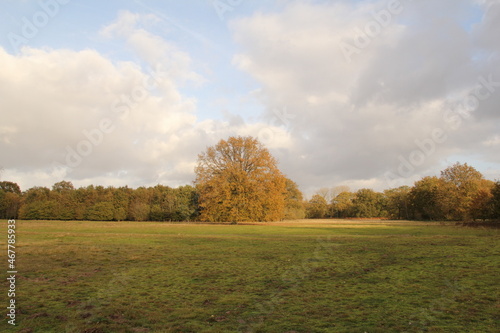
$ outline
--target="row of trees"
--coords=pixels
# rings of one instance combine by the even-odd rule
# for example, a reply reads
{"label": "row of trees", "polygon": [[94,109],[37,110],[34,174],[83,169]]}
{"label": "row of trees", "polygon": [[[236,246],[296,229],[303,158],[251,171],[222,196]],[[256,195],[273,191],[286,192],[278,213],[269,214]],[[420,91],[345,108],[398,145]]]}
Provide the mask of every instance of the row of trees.
{"label": "row of trees", "polygon": [[484,179],[483,175],[471,166],[457,163],[441,172],[441,177],[425,177],[415,183],[413,187],[404,186],[379,192],[368,189],[361,189],[356,192],[351,192],[347,187],[340,187],[329,189],[325,188],[318,191],[306,204],[306,215],[310,218],[346,218],[353,217],[364,218],[379,217],[395,219],[434,220],[475,220],[500,219],[500,183]]}
{"label": "row of trees", "polygon": [[199,155],[194,186],[187,185],[176,188],[160,185],[154,187],[133,189],[126,187],[115,188],[111,187],[91,186],[75,189],[70,182],[62,181],[55,184],[51,189],[44,187],[34,187],[22,193],[18,185],[11,182],[0,182],[0,218],[79,220],[185,221],[194,220],[214,222],[265,221],[277,221],[285,219],[316,218],[380,218],[434,220],[500,219],[500,182],[495,183],[485,179],[481,173],[466,164],[456,164],[444,170],[439,177],[426,177],[416,182],[413,187],[405,186],[387,190],[381,193],[366,188],[353,193],[346,187],[319,190],[309,201],[305,201],[296,183],[284,176],[278,168],[276,161],[262,144],[252,137],[232,137],[220,142]]}
{"label": "row of trees", "polygon": [[[63,181],[54,184],[51,189],[44,187],[33,187],[22,193],[17,183],[2,181],[0,185],[0,219],[7,219],[14,218],[34,220],[80,220],[103,221],[186,221],[201,220],[200,212],[199,195],[197,188],[189,185],[173,188],[161,185],[146,188],[142,187],[135,189],[127,187],[111,187],[93,186],[74,188],[71,182]],[[286,178],[285,186],[289,195],[285,196],[283,215],[282,219],[299,219],[305,217],[302,194],[295,183]],[[230,221],[224,216],[224,221]]]}
{"label": "row of trees", "polygon": [[305,212],[302,194],[295,183],[283,175],[277,167],[276,161],[265,147],[252,137],[233,137],[226,140],[221,140],[215,147],[209,147],[205,153],[200,154],[196,174],[195,187],[187,185],[176,188],[160,185],[154,187],[133,189],[126,187],[115,188],[111,187],[91,186],[75,189],[72,183],[65,181],[57,182],[51,189],[44,187],[34,187],[22,193],[16,183],[4,182],[0,196],[0,218],[40,219],[57,220],[84,220],[181,221],[198,220],[211,222],[268,221],[304,218]]}
{"label": "row of trees", "polygon": [[133,189],[126,187],[113,188],[115,187],[90,186],[75,189],[71,182],[62,181],[53,185],[52,189],[44,187],[33,187],[21,194],[17,184],[9,182],[1,182],[0,188],[0,218],[40,219],[55,220],[92,220],[109,221],[114,220],[119,221],[123,220],[142,221],[148,220],[159,221],[182,221],[195,219],[198,215],[197,192],[193,186],[183,186],[176,188],[160,185],[154,187]]}

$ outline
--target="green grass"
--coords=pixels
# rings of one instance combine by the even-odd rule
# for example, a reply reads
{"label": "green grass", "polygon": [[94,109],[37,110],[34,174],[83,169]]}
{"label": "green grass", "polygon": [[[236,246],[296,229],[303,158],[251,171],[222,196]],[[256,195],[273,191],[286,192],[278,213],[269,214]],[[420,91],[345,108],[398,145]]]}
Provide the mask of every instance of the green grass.
{"label": "green grass", "polygon": [[[17,282],[18,326],[12,328],[5,319],[0,325],[0,331],[12,332],[322,332],[500,332],[499,274],[500,246],[498,230],[457,227],[450,224],[406,222],[362,222],[326,220],[318,221],[304,220],[295,222],[243,225],[172,224],[162,223],[17,221]],[[6,282],[1,300],[7,307]],[[7,272],[6,251],[2,251],[4,266]],[[7,240],[6,233],[0,239],[3,249]],[[7,222],[2,220],[2,230],[7,230]]]}

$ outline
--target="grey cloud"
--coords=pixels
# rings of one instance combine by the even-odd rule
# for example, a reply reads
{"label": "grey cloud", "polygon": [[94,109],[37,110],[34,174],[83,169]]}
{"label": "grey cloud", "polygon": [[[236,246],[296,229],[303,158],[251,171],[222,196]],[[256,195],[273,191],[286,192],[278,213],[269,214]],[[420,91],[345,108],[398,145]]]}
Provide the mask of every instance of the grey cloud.
{"label": "grey cloud", "polygon": [[[335,4],[290,4],[284,12],[265,15],[260,14],[233,23],[234,34],[242,49],[241,53],[236,59],[239,66],[262,83],[263,91],[272,105],[287,105],[290,111],[297,115],[293,133],[294,147],[281,155],[282,166],[303,185],[322,187],[332,182],[378,178],[382,185],[382,175],[398,166],[401,157],[408,159],[411,153],[422,148],[415,142],[426,142],[436,128],[442,129],[447,139],[434,144],[432,153],[413,172],[427,172],[442,167],[442,161],[456,153],[478,153],[486,155],[495,151],[492,147],[483,147],[482,143],[496,132],[481,115],[498,115],[499,93],[492,94],[488,99],[481,102],[473,117],[462,120],[456,133],[445,118],[446,112],[462,102],[474,90],[480,76],[497,72],[493,50],[487,50],[489,62],[475,60],[478,42],[484,47],[497,48],[492,39],[500,21],[493,19],[497,13],[496,8],[490,8],[472,33],[467,26],[472,18],[467,11],[474,3],[470,1],[419,1],[405,4],[405,9],[365,48],[361,49],[351,63],[346,62],[339,50],[340,41],[352,40],[353,29],[363,26],[370,18],[365,7],[350,4],[349,21],[344,20],[345,7]],[[378,1],[371,10],[383,9],[384,3]],[[308,16],[300,17],[297,12],[305,7]],[[276,40],[286,40],[289,31],[288,43],[272,43]]]}

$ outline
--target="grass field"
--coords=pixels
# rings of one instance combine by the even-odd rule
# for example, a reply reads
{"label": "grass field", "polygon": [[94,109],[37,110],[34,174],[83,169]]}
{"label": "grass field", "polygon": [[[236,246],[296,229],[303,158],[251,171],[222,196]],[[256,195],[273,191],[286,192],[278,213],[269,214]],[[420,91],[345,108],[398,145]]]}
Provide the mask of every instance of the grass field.
{"label": "grass field", "polygon": [[[498,230],[457,227],[436,223],[303,220],[291,222],[243,225],[171,224],[164,223],[16,221],[17,279],[16,283],[17,327],[11,327],[5,318],[0,326],[2,332],[323,332],[500,332],[499,276],[500,246]],[[2,308],[6,311],[8,285],[4,283]],[[6,231],[0,240],[5,250],[7,237]],[[8,269],[4,250],[4,275]],[[7,221],[2,221],[2,230],[7,230]]]}

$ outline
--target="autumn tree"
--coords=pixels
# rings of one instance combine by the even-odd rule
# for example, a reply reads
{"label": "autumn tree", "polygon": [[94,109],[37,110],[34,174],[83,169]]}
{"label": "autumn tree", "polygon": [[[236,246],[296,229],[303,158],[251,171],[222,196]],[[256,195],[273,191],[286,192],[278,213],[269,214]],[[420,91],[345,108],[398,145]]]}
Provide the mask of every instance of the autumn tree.
{"label": "autumn tree", "polygon": [[414,219],[421,220],[448,220],[453,219],[453,211],[456,200],[454,197],[454,189],[452,184],[440,178],[434,176],[432,177],[426,177],[416,182],[410,192],[409,196],[411,204],[411,215]]}
{"label": "autumn tree", "polygon": [[441,179],[450,184],[451,184],[451,190],[449,193],[449,197],[454,200],[453,219],[460,220],[464,220],[471,217],[472,204],[476,195],[481,187],[481,181],[484,180],[483,175],[473,167],[466,164],[457,163],[452,166],[447,168],[441,172]]}
{"label": "autumn tree", "polygon": [[470,216],[474,221],[479,219],[486,220],[492,217],[493,211],[493,207],[491,204],[493,197],[492,191],[495,185],[496,184],[492,181],[484,179],[478,183],[478,189],[475,193],[472,198],[470,207],[469,212]]}
{"label": "autumn tree", "polygon": [[77,204],[75,198],[74,193],[74,187],[72,183],[68,181],[61,181],[53,185],[52,190],[49,195],[50,199],[54,202],[55,208],[54,214],[52,218],[62,220],[74,220],[76,215],[75,214]]}
{"label": "autumn tree", "polygon": [[231,137],[227,140],[220,140],[217,145],[210,147],[198,157],[198,164],[195,169],[196,175],[195,183],[199,192],[199,202],[201,213],[200,219],[204,221],[229,221],[233,222],[246,221],[276,221],[284,218],[286,190],[286,182],[285,178],[278,168],[276,160],[264,146],[257,140],[251,137]]}
{"label": "autumn tree", "polygon": [[334,217],[341,218],[351,217],[354,216],[353,206],[353,201],[355,197],[355,193],[348,191],[350,190],[346,187],[332,199],[330,206]]}
{"label": "autumn tree", "polygon": [[356,192],[355,197],[353,200],[353,207],[356,217],[366,218],[375,217],[382,217],[385,215],[383,197],[381,193],[376,192],[371,189],[361,189]]}
{"label": "autumn tree", "polygon": [[19,219],[52,219],[54,212],[54,202],[50,200],[50,189],[43,187],[33,187],[26,191],[23,196],[23,203],[19,211]]}
{"label": "autumn tree", "polygon": [[17,218],[19,209],[21,204],[21,191],[17,183],[6,181],[0,181],[0,218],[3,219]]}
{"label": "autumn tree", "polygon": [[112,193],[113,213],[113,220],[120,221],[126,220],[130,197],[133,190],[125,186],[126,187],[121,187],[113,189]]}
{"label": "autumn tree", "polygon": [[500,221],[500,181],[497,181],[492,189],[491,194],[492,192],[492,197],[490,201],[491,213],[491,218],[495,219]]}
{"label": "autumn tree", "polygon": [[410,191],[410,187],[406,186],[401,186],[401,187],[385,190],[384,194],[386,198],[386,209],[389,217],[393,219],[409,219],[409,210],[410,202],[409,197]]}
{"label": "autumn tree", "polygon": [[306,213],[303,201],[303,194],[299,189],[297,184],[291,180],[287,178],[286,181],[286,187],[285,210],[285,219],[302,219],[306,217]]}
{"label": "autumn tree", "polygon": [[134,191],[132,192],[130,202],[128,213],[129,219],[135,221],[145,221],[149,219],[150,212],[151,208],[151,201],[153,197],[152,195],[153,193],[152,189],[143,187],[139,187]]}
{"label": "autumn tree", "polygon": [[326,217],[328,212],[328,204],[324,197],[319,194],[315,194],[307,203],[306,208],[306,216],[309,218],[318,218],[318,219]]}

